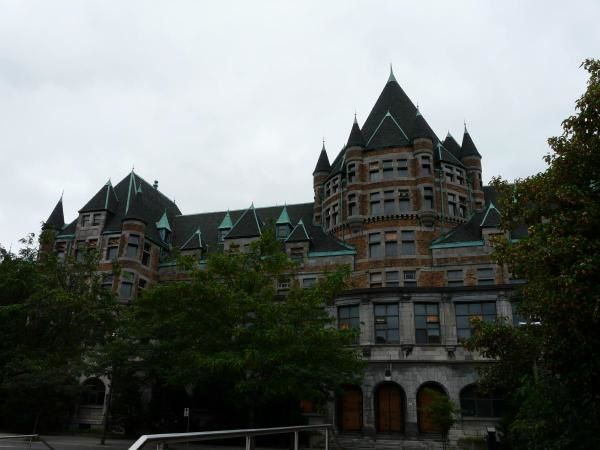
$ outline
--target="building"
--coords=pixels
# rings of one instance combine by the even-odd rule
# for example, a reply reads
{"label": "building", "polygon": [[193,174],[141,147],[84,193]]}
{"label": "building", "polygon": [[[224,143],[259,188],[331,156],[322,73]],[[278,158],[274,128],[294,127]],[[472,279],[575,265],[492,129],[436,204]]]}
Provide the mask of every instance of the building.
{"label": "building", "polygon": [[[175,203],[160,192],[156,181],[151,185],[133,171],[117,184],[106,183],[79,211],[77,219],[65,225],[61,199],[44,225],[54,231],[54,249],[60,257],[70,253],[77,258],[90,248],[99,249],[105,286],[115,291],[123,302],[131,301],[150,284],[180,279],[184,276],[167,257],[173,248],[201,259],[215,251],[239,252],[260,236],[265,227],[273,226],[287,253],[299,263],[298,283],[309,288],[327,269],[342,263],[351,265],[353,288],[339,297],[330,309],[340,327],[360,328],[359,344],[368,366],[361,386],[348,386],[333,408],[331,418],[341,432],[359,440],[397,433],[407,438],[427,437],[433,427],[419,411],[430,399],[428,388],[446,395],[461,406],[461,420],[452,435],[481,434],[501,412],[501,398],[481,395],[474,389],[478,365],[489,363],[464,348],[461,342],[472,334],[470,319],[477,317],[487,321],[502,316],[512,321],[510,297],[515,283],[505,269],[491,262],[491,237],[501,232],[494,190],[482,185],[482,157],[466,128],[460,144],[449,134],[442,142],[391,74],[362,128],[354,119],[347,144],[331,162],[324,146],[313,173],[314,201],[302,204],[183,215]],[[92,424],[102,420],[102,407],[85,419]],[[123,269],[118,280],[111,271],[115,259]],[[283,292],[290,286],[287,280],[277,286]],[[519,229],[511,238],[518,239],[524,231]]]}

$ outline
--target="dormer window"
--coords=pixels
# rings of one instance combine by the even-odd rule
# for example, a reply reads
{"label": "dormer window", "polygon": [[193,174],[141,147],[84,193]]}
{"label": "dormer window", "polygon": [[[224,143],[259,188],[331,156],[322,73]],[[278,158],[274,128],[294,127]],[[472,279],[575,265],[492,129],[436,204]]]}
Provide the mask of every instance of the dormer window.
{"label": "dormer window", "polygon": [[84,214],[83,216],[82,214],[81,225],[83,227],[89,227],[91,222],[91,215],[89,214]]}
{"label": "dormer window", "polygon": [[94,213],[92,219],[92,226],[98,226],[101,224],[102,214],[100,213]]}
{"label": "dormer window", "polygon": [[224,242],[224,239],[227,234],[230,230],[229,228],[224,228],[226,229],[219,229],[218,232],[218,241],[220,242]]}
{"label": "dormer window", "polygon": [[276,228],[276,234],[278,239],[283,239],[287,238],[290,232],[290,228],[289,225],[285,224],[278,224]]}
{"label": "dormer window", "polygon": [[159,234],[162,241],[166,243],[169,243],[170,239],[170,231],[165,228],[163,228],[159,230]]}

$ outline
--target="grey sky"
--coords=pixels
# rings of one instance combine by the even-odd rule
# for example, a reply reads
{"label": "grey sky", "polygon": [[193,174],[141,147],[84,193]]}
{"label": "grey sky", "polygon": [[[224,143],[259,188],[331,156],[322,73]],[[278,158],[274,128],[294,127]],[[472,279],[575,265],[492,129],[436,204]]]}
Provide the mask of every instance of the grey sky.
{"label": "grey sky", "polygon": [[64,190],[65,219],[73,221],[79,208],[110,178],[116,183],[134,169],[149,182],[159,179],[161,191],[175,199],[184,214],[246,207],[253,201],[257,206],[312,201],[312,173],[324,135],[331,160],[347,140],[355,109],[361,126],[383,87],[392,61],[396,78],[441,138],[449,131],[461,141],[464,119],[483,158],[484,179],[500,174],[509,180],[543,170],[542,156],[548,152],[546,138],[560,133],[560,122],[573,111],[574,101],[584,92],[586,75],[578,66],[587,57],[600,57],[600,1],[418,1],[211,2],[189,1],[0,1],[0,244],[9,247],[28,232],[37,232]]}

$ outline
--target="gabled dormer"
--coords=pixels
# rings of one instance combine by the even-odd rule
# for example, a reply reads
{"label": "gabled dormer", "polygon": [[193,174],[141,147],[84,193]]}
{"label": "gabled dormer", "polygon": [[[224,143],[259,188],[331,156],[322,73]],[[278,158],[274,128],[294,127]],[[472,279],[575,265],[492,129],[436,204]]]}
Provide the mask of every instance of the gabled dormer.
{"label": "gabled dormer", "polygon": [[283,240],[287,238],[292,230],[292,224],[288,214],[287,208],[288,207],[284,206],[275,225],[276,225],[276,235],[277,239]]}
{"label": "gabled dormer", "polygon": [[197,254],[199,259],[201,259],[203,255],[205,248],[205,244],[202,238],[202,234],[200,228],[197,228],[181,247],[180,249],[183,254]]}
{"label": "gabled dormer", "polygon": [[161,240],[165,243],[169,243],[170,241],[172,230],[168,218],[166,210],[165,210],[159,221],[155,224],[160,236]]}
{"label": "gabled dormer", "polygon": [[223,244],[225,236],[229,233],[233,226],[229,210],[225,215],[218,228],[218,242]]}
{"label": "gabled dormer", "polygon": [[302,219],[301,218],[285,241],[286,251],[293,261],[300,262],[307,257],[310,249],[310,237]]}
{"label": "gabled dormer", "polygon": [[234,252],[245,251],[251,243],[259,238],[262,234],[263,223],[259,218],[253,203],[240,217],[235,223],[229,232],[225,237],[225,250]]}

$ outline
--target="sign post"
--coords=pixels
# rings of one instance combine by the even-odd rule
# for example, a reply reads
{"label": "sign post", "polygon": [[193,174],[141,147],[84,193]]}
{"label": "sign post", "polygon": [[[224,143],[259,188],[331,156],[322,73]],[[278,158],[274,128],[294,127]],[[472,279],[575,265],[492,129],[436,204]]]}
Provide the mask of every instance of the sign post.
{"label": "sign post", "polygon": [[[186,419],[186,432],[189,433],[190,429],[190,412],[188,407],[187,406],[184,410],[183,414]],[[187,449],[189,444],[187,441],[186,443],[186,447]]]}

